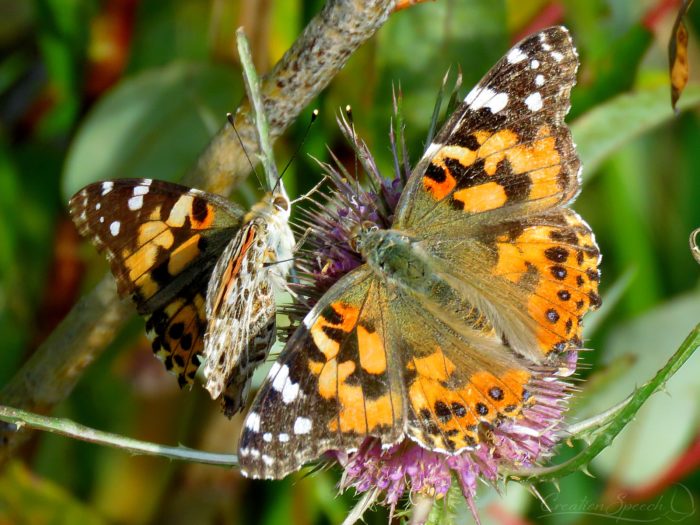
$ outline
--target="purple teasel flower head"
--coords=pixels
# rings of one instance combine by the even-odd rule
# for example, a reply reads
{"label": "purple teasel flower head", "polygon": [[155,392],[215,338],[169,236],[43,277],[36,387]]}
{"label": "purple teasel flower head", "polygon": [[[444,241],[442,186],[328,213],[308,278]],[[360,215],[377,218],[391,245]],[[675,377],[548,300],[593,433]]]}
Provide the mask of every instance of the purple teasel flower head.
{"label": "purple teasel flower head", "polygon": [[[560,357],[557,366],[531,368],[532,379],[527,387],[533,398],[518,418],[496,422],[483,432],[485,439],[473,449],[450,455],[426,449],[408,438],[387,448],[377,438],[368,438],[358,450],[350,452],[340,450],[327,452],[326,457],[338,462],[344,471],[340,485],[341,491],[351,487],[359,493],[376,493],[372,501],[388,505],[393,512],[403,497],[426,496],[433,500],[444,498],[453,483],[457,483],[478,523],[475,497],[479,480],[495,487],[504,479],[502,472],[537,466],[550,457],[561,438],[561,424],[572,388],[566,378],[576,371],[578,351],[570,351]],[[300,282],[294,285],[298,302],[287,311],[295,326],[335,281],[364,262],[355,247],[354,240],[360,229],[375,225],[379,228],[389,228],[402,191],[409,174],[403,141],[399,139],[403,159],[400,163],[393,125],[390,135],[396,173],[392,180],[382,177],[365,143],[356,136],[354,128],[345,117],[339,119],[340,128],[350,143],[365,174],[369,189],[363,189],[355,176],[333,155],[334,164],[321,164],[332,187],[325,201],[303,211],[299,234],[306,237],[303,250],[298,258],[297,267]]]}

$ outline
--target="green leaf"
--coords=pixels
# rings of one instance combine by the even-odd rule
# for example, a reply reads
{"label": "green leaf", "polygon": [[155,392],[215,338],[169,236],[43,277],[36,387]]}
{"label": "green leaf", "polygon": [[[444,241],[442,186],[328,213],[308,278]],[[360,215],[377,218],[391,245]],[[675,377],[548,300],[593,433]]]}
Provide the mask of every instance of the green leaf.
{"label": "green leaf", "polygon": [[144,177],[175,181],[181,177],[207,143],[212,133],[206,114],[220,115],[222,124],[225,120],[225,112],[232,110],[242,94],[240,80],[235,71],[211,65],[178,63],[136,76],[122,83],[98,103],[79,130],[68,154],[64,172],[63,188],[66,199],[86,184],[103,179],[131,177]]}
{"label": "green leaf", "polygon": [[141,0],[139,4],[127,72],[134,74],[162,66],[176,60],[202,62],[209,58],[212,24],[225,23],[226,21],[214,20],[212,10],[216,10],[211,3],[198,0],[172,0],[165,2],[158,0]]}
{"label": "green leaf", "polygon": [[38,33],[37,38],[47,72],[53,100],[49,113],[43,118],[42,131],[49,136],[59,135],[67,132],[78,116],[81,87],[89,37],[90,19],[97,6],[95,0],[37,0],[35,4]]}
{"label": "green leaf", "polygon": [[[621,95],[601,104],[574,121],[571,128],[584,169],[585,176],[590,179],[604,160],[623,145],[645,132],[659,125],[672,120],[675,116],[668,99],[668,85],[652,87]],[[679,111],[685,111],[700,104],[700,84],[688,86],[678,106]]]}

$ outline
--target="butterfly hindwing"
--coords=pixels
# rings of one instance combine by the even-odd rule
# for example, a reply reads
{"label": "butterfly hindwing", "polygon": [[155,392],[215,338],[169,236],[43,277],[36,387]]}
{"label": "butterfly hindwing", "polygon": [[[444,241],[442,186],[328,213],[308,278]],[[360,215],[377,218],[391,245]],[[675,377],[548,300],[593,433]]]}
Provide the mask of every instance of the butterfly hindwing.
{"label": "butterfly hindwing", "polygon": [[224,398],[224,410],[230,414],[240,410],[245,402],[250,380],[255,367],[264,361],[274,339],[275,323],[275,307],[273,286],[265,265],[268,246],[268,232],[266,222],[259,218],[246,223],[230,243],[214,269],[207,293],[207,317],[209,325],[206,338],[206,358],[204,373],[207,380],[206,386],[213,398],[218,398],[223,391],[230,388],[230,393]]}
{"label": "butterfly hindwing", "polygon": [[249,476],[259,478],[273,477],[279,478],[297,469],[326,450],[351,450],[357,448],[370,435],[394,442],[401,437],[403,429],[403,404],[400,385],[400,370],[392,366],[391,353],[385,346],[391,334],[385,333],[384,319],[381,312],[386,302],[383,289],[364,267],[353,271],[336,284],[307,316],[303,324],[294,334],[270,372],[246,418],[239,446],[239,455],[242,471]]}

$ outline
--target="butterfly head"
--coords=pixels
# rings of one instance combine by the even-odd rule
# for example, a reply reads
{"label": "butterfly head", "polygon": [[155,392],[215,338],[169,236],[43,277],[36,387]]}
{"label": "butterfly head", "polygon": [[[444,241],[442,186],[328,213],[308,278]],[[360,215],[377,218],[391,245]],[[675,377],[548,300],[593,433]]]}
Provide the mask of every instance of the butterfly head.
{"label": "butterfly head", "polygon": [[262,199],[251,208],[252,214],[263,218],[269,223],[287,223],[290,217],[291,209],[291,202],[282,186],[278,190],[266,193]]}

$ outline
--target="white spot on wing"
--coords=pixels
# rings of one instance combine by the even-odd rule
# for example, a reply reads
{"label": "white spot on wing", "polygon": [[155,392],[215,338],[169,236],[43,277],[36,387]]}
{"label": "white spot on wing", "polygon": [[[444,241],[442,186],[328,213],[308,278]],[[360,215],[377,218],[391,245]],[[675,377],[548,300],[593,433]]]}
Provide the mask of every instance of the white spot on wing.
{"label": "white spot on wing", "polygon": [[539,68],[540,64],[540,63],[538,60],[534,59],[530,62],[530,65],[531,69],[535,69]]}
{"label": "white spot on wing", "polygon": [[[285,365],[281,366],[278,365],[274,375],[274,379],[271,386],[276,391],[281,392],[284,387],[286,381],[288,377],[289,372],[289,368]],[[273,372],[274,368],[274,364],[270,372],[270,377],[273,377]]]}
{"label": "white spot on wing", "polygon": [[260,428],[260,415],[256,412],[250,412],[247,417],[245,423],[245,427],[250,430],[254,432],[258,432]]}
{"label": "white spot on wing", "polygon": [[101,204],[99,201],[95,206],[95,210],[100,210],[101,208]]}
{"label": "white spot on wing", "polygon": [[424,153],[423,158],[432,158],[435,154],[442,146],[442,144],[436,143],[431,143]]}
{"label": "white spot on wing", "polygon": [[112,236],[116,236],[119,234],[121,225],[119,221],[115,221],[110,224],[110,231],[112,235]]}
{"label": "white spot on wing", "polygon": [[481,88],[477,86],[466,96],[465,102],[474,110],[478,110],[490,103],[491,99],[493,99],[497,94],[496,92],[488,88]]}
{"label": "white spot on wing", "polygon": [[564,57],[562,53],[556,51],[552,51],[550,54],[557,62],[560,62],[563,58]]}
{"label": "white spot on wing", "polygon": [[99,222],[102,223],[104,223],[104,218],[103,216],[99,218]]}
{"label": "white spot on wing", "polygon": [[547,38],[546,33],[542,32],[541,32],[539,36],[540,41],[544,50],[549,51],[553,48],[547,42]]}
{"label": "white spot on wing", "polygon": [[131,211],[135,211],[140,210],[143,204],[143,197],[142,195],[138,195],[133,197],[128,200],[128,206]]}
{"label": "white spot on wing", "polygon": [[282,394],[282,399],[285,404],[289,404],[293,402],[297,397],[299,393],[299,383],[293,383],[289,378],[283,387]]}
{"label": "white spot on wing", "polygon": [[101,187],[102,191],[101,195],[104,196],[109,193],[112,189],[114,184],[113,181],[107,181],[103,182]]}
{"label": "white spot on wing", "polygon": [[268,432],[263,434],[263,440],[266,442],[271,442],[272,440],[272,434]]}
{"label": "white spot on wing", "polygon": [[274,378],[277,374],[280,369],[280,365],[279,363],[275,361],[270,369],[268,373],[268,378]]}
{"label": "white spot on wing", "polygon": [[485,107],[490,109],[492,113],[496,114],[506,107],[508,102],[508,97],[507,93],[498,93],[489,101],[485,105]]}
{"label": "white spot on wing", "polygon": [[294,423],[294,433],[298,435],[308,434],[311,430],[312,426],[312,423],[310,419],[302,417],[297,417]]}
{"label": "white spot on wing", "polygon": [[535,78],[535,84],[539,87],[543,85],[544,85],[545,79],[543,75],[542,74],[538,74]]}
{"label": "white spot on wing", "polygon": [[267,466],[271,466],[274,462],[274,459],[270,456],[265,454],[262,455],[262,459],[263,463]]}
{"label": "white spot on wing", "polygon": [[526,98],[524,102],[530,111],[536,112],[543,108],[543,101],[540,92],[534,92]]}
{"label": "white spot on wing", "polygon": [[280,433],[278,436],[278,440],[283,443],[284,443],[288,442],[290,438],[289,434],[285,433]]}
{"label": "white spot on wing", "polygon": [[527,55],[518,47],[514,47],[516,48],[511,49],[506,58],[509,63],[514,64],[518,63],[526,59]]}
{"label": "white spot on wing", "polygon": [[135,196],[144,195],[148,193],[149,191],[149,186],[147,185],[140,185],[133,188],[133,195]]}

